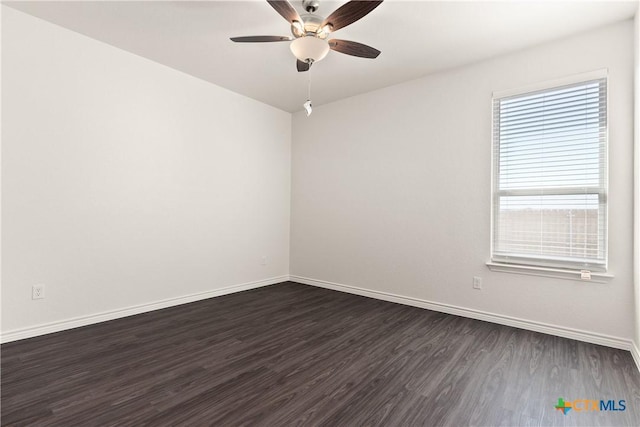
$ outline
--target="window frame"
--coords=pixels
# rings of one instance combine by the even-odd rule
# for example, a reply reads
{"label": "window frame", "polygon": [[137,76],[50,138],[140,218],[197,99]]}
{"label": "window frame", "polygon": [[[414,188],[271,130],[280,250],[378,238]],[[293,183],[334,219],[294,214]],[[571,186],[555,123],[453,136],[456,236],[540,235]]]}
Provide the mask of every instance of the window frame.
{"label": "window frame", "polygon": [[[560,274],[558,277],[566,278],[561,272],[572,273],[579,273],[586,270],[591,271],[603,277],[608,277],[609,243],[609,105],[609,82],[607,69],[601,69],[590,72],[578,74],[563,78],[546,81],[518,88],[493,92],[491,100],[491,152],[490,249],[490,261],[486,263],[491,270],[510,272],[519,270],[526,274],[535,274],[546,275],[544,271]],[[569,261],[546,259],[542,256],[524,256],[496,254],[495,250],[496,238],[497,216],[496,209],[498,205],[496,198],[513,195],[525,195],[530,196],[534,190],[507,190],[499,189],[499,179],[498,164],[500,160],[497,153],[496,130],[497,123],[494,108],[495,102],[509,97],[524,96],[537,92],[550,91],[564,86],[590,82],[596,80],[603,80],[606,87],[606,97],[604,101],[606,113],[606,124],[604,142],[604,161],[600,163],[600,177],[604,177],[604,185],[595,187],[554,188],[544,187],[544,195],[568,195],[577,194],[581,195],[590,194],[597,195],[599,204],[604,203],[604,218],[603,235],[597,238],[603,238],[604,263],[584,263]],[[543,187],[539,187],[537,191],[541,192]],[[581,192],[571,191],[578,188]],[[583,191],[585,188],[589,188],[588,192]]]}

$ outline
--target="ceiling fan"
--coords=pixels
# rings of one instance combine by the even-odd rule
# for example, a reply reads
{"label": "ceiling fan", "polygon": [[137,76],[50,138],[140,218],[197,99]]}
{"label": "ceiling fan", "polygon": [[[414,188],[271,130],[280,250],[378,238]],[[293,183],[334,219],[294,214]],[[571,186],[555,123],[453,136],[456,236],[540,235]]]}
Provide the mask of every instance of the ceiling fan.
{"label": "ceiling fan", "polygon": [[328,39],[330,34],[357,21],[365,16],[382,3],[382,1],[349,1],[325,18],[315,14],[319,6],[319,0],[303,0],[303,6],[307,13],[300,15],[287,0],[266,0],[274,9],[290,23],[293,36],[256,36],[232,37],[231,40],[235,42],[275,42],[292,41],[290,47],[297,60],[297,70],[301,72],[308,71],[313,63],[322,60],[327,54],[330,49],[344,54],[365,58],[376,58],[381,52],[374,48],[357,42],[338,39]]}

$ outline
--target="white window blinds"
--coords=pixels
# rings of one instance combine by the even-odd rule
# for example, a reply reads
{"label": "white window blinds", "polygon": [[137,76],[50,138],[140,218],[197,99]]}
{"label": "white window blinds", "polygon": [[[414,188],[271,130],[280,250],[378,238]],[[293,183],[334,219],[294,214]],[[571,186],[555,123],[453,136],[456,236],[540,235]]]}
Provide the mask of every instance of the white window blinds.
{"label": "white window blinds", "polygon": [[603,78],[534,92],[493,99],[493,171],[493,232],[492,261],[508,263],[601,271],[606,270],[607,198],[607,81]]}

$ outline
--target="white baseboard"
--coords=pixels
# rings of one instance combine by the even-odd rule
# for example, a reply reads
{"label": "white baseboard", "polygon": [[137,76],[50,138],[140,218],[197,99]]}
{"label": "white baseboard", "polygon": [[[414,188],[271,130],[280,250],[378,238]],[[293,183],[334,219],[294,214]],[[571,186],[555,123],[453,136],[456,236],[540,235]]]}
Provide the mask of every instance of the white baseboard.
{"label": "white baseboard", "polygon": [[5,343],[84,326],[116,319],[161,309],[197,301],[270,285],[290,280],[288,275],[284,275],[276,277],[229,286],[209,291],[182,296],[163,300],[95,314],[43,324],[21,329],[4,332],[0,337],[0,342]]}
{"label": "white baseboard", "polygon": [[[372,290],[341,284],[293,275],[289,277],[291,281],[358,295],[402,304],[460,316],[494,323],[577,340],[586,342],[626,350],[632,350],[632,342],[627,339],[544,323],[472,309],[410,297],[403,296],[385,292]],[[640,360],[640,352],[634,355],[637,364]]]}
{"label": "white baseboard", "polygon": [[0,342],[5,343],[47,334],[130,316],[219,296],[271,285],[291,280],[299,283],[421,308],[533,331],[630,351],[636,364],[640,371],[640,350],[638,344],[626,339],[575,329],[466,308],[448,304],[440,303],[347,285],[293,275],[284,275],[267,279],[239,284],[204,292],[129,307],[35,326],[6,332],[0,335]]}
{"label": "white baseboard", "polygon": [[634,360],[639,371],[640,371],[640,352],[639,343],[633,342],[632,341],[631,349],[631,353]]}

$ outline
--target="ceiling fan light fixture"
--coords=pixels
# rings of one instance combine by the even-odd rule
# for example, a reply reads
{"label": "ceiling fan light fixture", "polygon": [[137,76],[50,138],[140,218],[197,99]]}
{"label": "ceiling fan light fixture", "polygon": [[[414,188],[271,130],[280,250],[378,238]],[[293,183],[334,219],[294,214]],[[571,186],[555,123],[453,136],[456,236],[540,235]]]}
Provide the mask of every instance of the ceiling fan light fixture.
{"label": "ceiling fan light fixture", "polygon": [[291,26],[291,30],[295,37],[301,37],[305,35],[305,30],[304,26],[301,22],[296,20],[292,22]]}
{"label": "ceiling fan light fixture", "polygon": [[327,24],[317,29],[317,36],[323,39],[327,37],[332,31],[332,26],[331,24]]}
{"label": "ceiling fan light fixture", "polygon": [[329,45],[326,40],[323,40],[313,36],[306,36],[298,38],[291,43],[290,48],[295,57],[299,60],[305,62],[316,62],[325,58],[330,49]]}

